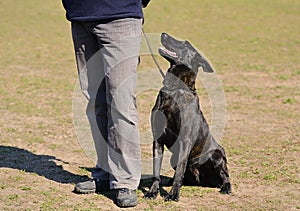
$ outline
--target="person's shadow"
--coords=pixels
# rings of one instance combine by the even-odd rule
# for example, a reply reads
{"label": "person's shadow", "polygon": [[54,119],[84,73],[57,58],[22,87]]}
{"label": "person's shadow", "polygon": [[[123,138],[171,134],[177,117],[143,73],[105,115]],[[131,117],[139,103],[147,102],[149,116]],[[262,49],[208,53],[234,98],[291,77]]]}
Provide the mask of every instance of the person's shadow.
{"label": "person's shadow", "polygon": [[[26,172],[33,173],[46,178],[53,181],[64,184],[77,183],[83,181],[85,181],[89,178],[86,176],[78,175],[65,170],[61,167],[63,166],[56,164],[55,160],[56,161],[67,163],[55,157],[56,156],[44,155],[38,155],[31,152],[27,150],[18,148],[17,147],[7,146],[0,145],[0,168],[9,168],[21,170]],[[145,194],[151,185],[152,181],[151,175],[143,175],[138,188],[140,190]],[[114,201],[115,201],[116,190],[106,191],[98,193],[102,195]],[[162,186],[170,186],[172,182],[172,178],[161,176],[162,180],[160,184]],[[162,188],[160,188],[160,192],[162,196],[168,193]],[[79,167],[91,172],[93,168],[84,167]]]}
{"label": "person's shadow", "polygon": [[59,161],[65,163],[67,163],[53,156],[47,155],[38,155],[31,152],[27,150],[9,146],[4,146],[0,145],[0,168],[9,168],[21,170],[26,172],[35,173],[40,176],[42,176],[50,180],[56,181],[56,182],[65,184],[81,182],[87,179],[87,176],[83,176],[72,173],[63,169],[62,165],[58,165],[53,161]]}

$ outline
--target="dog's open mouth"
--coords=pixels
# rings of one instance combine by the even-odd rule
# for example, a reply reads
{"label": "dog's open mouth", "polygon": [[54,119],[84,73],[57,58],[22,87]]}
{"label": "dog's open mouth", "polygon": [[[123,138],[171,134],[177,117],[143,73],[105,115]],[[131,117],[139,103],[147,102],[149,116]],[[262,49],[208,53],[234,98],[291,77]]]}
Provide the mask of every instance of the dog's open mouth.
{"label": "dog's open mouth", "polygon": [[164,56],[168,56],[167,55],[173,58],[178,58],[178,56],[176,52],[169,50],[168,49],[164,47],[160,47],[159,50],[160,55]]}

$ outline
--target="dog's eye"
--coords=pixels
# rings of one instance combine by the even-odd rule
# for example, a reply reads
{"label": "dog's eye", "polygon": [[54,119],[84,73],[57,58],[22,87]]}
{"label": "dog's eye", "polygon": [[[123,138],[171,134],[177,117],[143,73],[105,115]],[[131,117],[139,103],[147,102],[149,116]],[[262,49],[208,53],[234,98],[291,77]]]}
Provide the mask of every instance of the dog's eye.
{"label": "dog's eye", "polygon": [[187,41],[185,41],[187,40],[183,41],[183,44],[187,46],[188,46],[192,45]]}

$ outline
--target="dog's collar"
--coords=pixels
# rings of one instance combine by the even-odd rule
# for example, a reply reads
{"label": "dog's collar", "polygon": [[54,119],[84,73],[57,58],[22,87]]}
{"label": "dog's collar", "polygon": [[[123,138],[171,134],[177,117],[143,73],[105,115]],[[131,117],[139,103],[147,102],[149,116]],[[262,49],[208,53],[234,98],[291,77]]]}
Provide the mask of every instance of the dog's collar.
{"label": "dog's collar", "polygon": [[169,92],[172,91],[170,92],[175,92],[179,90],[187,91],[189,92],[196,93],[196,89],[193,89],[184,84],[181,80],[177,79],[176,81],[168,80],[168,73],[163,81],[163,89]]}
{"label": "dog's collar", "polygon": [[187,92],[191,93],[195,95],[196,94],[196,90],[193,90],[189,88],[188,87],[184,88],[177,86],[168,86],[164,85],[161,90],[163,92],[167,93],[168,95],[172,95],[172,96],[179,92]]}
{"label": "dog's collar", "polygon": [[194,93],[195,93],[196,89],[194,87],[192,88],[184,83],[181,79],[169,72],[167,72],[163,81],[163,84],[166,89],[171,91],[172,90],[177,90],[182,89],[180,90],[190,91]]}

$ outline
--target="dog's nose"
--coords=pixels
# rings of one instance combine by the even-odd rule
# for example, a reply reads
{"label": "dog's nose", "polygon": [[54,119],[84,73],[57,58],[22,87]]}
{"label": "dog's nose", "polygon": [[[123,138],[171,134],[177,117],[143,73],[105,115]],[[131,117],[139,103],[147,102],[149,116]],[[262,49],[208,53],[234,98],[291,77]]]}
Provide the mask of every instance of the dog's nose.
{"label": "dog's nose", "polygon": [[170,36],[166,33],[164,31],[161,35],[161,39],[165,39]]}

